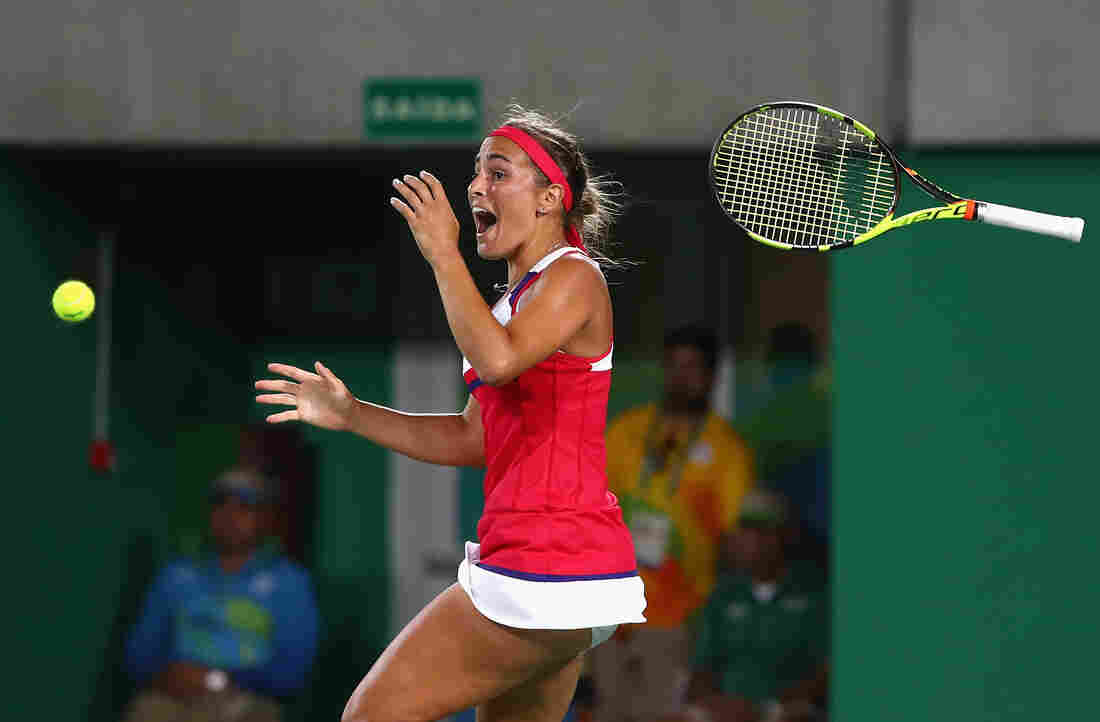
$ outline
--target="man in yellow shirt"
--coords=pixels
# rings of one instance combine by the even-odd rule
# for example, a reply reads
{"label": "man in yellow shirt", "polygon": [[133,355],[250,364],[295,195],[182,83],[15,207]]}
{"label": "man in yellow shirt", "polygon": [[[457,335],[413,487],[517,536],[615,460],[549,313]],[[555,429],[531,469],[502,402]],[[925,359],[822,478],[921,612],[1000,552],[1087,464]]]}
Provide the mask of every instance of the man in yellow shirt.
{"label": "man in yellow shirt", "polygon": [[616,641],[593,653],[590,667],[595,687],[598,722],[645,722],[679,706],[691,659],[691,636],[686,621],[699,609],[713,588],[722,536],[736,518],[741,498],[753,486],[755,475],[751,451],[730,425],[710,408],[718,357],[718,344],[714,333],[695,326],[674,330],[665,337],[663,400],[651,403],[626,411],[607,430],[608,481],[610,489],[617,495],[634,538],[639,571],[645,583],[647,624],[626,627]]}

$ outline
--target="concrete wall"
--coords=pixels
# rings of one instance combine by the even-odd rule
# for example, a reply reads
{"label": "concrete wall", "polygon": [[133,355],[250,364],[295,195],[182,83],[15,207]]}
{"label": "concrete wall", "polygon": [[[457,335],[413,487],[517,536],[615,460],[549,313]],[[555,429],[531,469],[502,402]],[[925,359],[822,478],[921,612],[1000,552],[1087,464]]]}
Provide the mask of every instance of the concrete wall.
{"label": "concrete wall", "polygon": [[880,125],[885,121],[889,52],[886,45],[889,5],[871,0],[771,0],[764,2],[625,0],[598,3],[564,0],[548,5],[490,1],[472,4],[425,0],[414,2],[327,0],[304,4],[240,0],[216,3],[116,0],[6,4],[0,15],[0,141],[360,142],[362,136],[361,87],[366,77],[402,75],[453,75],[481,77],[490,118],[512,99],[562,113],[575,108],[571,124],[592,143],[709,144],[724,122],[752,103],[779,96],[811,97]]}
{"label": "concrete wall", "polygon": [[1081,140],[1100,141],[1096,73],[1100,66],[1100,44],[1095,43],[1100,22],[1100,3],[1091,0],[1062,0],[1050,3],[1017,3],[1006,0],[923,0],[913,3],[911,31],[912,66],[909,104],[911,138],[914,142],[933,143],[968,141],[1025,142]]}

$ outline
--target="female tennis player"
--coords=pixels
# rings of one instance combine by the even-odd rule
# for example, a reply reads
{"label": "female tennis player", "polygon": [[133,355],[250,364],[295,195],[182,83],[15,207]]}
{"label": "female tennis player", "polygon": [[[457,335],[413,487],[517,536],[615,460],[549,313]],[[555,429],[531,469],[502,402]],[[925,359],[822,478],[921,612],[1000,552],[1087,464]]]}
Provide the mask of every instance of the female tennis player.
{"label": "female tennis player", "polygon": [[492,308],[484,302],[459,252],[459,225],[440,180],[427,171],[394,180],[393,208],[403,216],[434,275],[454,339],[463,354],[464,377],[471,396],[459,414],[408,414],[356,399],[326,365],[316,363],[314,372],[274,363],[268,369],[290,380],[258,380],[259,402],[294,407],[268,416],[269,422],[302,421],[328,429],[347,430],[412,458],[444,465],[485,466],[485,507],[478,526],[480,544],[467,543],[457,582],[426,606],[389,645],[348,700],[343,720],[376,722],[434,720],[476,705],[480,722],[517,719],[561,722],[576,688],[582,652],[607,639],[618,624],[644,622],[644,591],[636,570],[633,545],[616,500],[606,489],[604,433],[612,356],[612,308],[606,282],[590,247],[603,242],[613,210],[600,180],[592,177],[576,138],[542,115],[513,106],[480,146],[466,195],[476,226],[477,251],[482,259],[507,261],[507,290]]}

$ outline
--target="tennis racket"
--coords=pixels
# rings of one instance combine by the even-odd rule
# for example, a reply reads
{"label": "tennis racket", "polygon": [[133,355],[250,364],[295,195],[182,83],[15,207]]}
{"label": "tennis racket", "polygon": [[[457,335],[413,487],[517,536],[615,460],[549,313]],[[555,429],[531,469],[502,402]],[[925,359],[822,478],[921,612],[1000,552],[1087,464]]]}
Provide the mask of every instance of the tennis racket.
{"label": "tennis racket", "polygon": [[[757,241],[782,249],[814,249],[823,251],[857,245],[893,229],[924,221],[967,220],[1029,231],[1079,242],[1083,231],[1084,219],[1058,216],[959,197],[939,187],[900,162],[893,150],[872,130],[856,120],[837,111],[811,103],[784,101],[755,106],[734,120],[715,141],[708,166],[709,179],[716,200],[727,216]],[[940,204],[896,217],[903,174]]]}

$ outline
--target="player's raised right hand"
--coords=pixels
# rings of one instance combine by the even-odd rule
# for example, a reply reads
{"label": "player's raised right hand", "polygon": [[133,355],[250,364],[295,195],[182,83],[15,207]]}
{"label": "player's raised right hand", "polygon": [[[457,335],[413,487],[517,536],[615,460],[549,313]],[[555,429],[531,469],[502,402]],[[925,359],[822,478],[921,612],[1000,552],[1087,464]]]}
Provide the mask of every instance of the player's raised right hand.
{"label": "player's raised right hand", "polygon": [[257,394],[256,401],[265,404],[282,405],[295,407],[266,416],[269,423],[279,423],[287,421],[300,421],[323,428],[341,431],[349,428],[351,416],[357,402],[343,382],[319,361],[315,363],[316,374],[290,365],[275,363],[268,364],[268,371],[287,377],[292,380],[265,379],[255,382],[255,389],[274,393]]}

